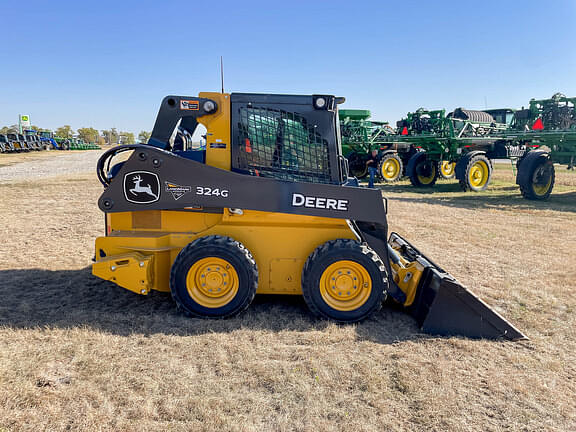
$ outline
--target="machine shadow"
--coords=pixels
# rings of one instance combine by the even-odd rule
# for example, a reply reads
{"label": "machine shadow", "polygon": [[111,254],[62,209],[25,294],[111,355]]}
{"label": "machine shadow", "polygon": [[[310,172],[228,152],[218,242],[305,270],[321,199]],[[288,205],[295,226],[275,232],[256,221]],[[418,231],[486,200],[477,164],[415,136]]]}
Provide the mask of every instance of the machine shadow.
{"label": "machine shadow", "polygon": [[[321,331],[334,323],[316,319],[310,315],[301,296],[259,295],[248,309],[237,317],[221,320],[211,320],[188,318],[178,312],[169,294],[154,292],[146,297],[135,294],[113,284],[94,277],[88,267],[80,270],[50,270],[36,269],[0,270],[0,326],[12,328],[33,328],[38,327],[61,328],[89,327],[101,331],[122,336],[164,334],[187,336],[211,333],[227,333],[242,329],[260,330],[277,332],[286,331],[304,332],[311,331]],[[370,319],[355,325],[358,339],[387,344],[408,340],[420,339],[428,337],[420,333],[414,320],[397,309],[385,306],[383,310]]]}
{"label": "machine shadow", "polygon": [[[510,194],[491,194],[490,191],[477,193],[469,192],[464,195],[460,194],[453,196],[438,196],[437,193],[456,192],[461,192],[457,185],[446,184],[433,190],[415,188],[411,186],[395,185],[385,185],[380,187],[384,196],[392,201],[414,202],[468,209],[499,208],[497,207],[531,210],[550,210],[563,212],[576,213],[576,191],[564,192],[552,192],[548,200],[542,201],[534,201],[523,198],[515,187],[499,187],[498,192],[510,191]],[[410,193],[419,195],[410,197],[402,196],[395,196],[395,193]]]}

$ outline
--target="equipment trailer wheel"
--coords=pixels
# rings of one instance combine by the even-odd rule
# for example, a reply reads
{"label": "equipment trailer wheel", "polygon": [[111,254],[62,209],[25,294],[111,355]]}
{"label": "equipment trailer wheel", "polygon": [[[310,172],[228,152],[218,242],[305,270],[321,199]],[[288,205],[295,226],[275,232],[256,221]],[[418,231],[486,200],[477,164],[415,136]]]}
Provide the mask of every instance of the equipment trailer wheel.
{"label": "equipment trailer wheel", "polygon": [[444,179],[451,179],[455,177],[455,168],[456,164],[454,162],[446,161],[440,161],[438,165],[438,169],[440,177]]}
{"label": "equipment trailer wheel", "polygon": [[437,180],[438,174],[437,163],[428,159],[426,152],[417,152],[410,158],[407,169],[407,174],[412,185],[416,187],[433,187]]}
{"label": "equipment trailer wheel", "polygon": [[362,179],[366,177],[368,173],[368,168],[366,164],[367,158],[362,156],[356,152],[352,152],[347,156],[350,172],[351,175],[359,179]]}
{"label": "equipment trailer wheel", "polygon": [[399,156],[395,153],[385,153],[382,157],[379,163],[378,168],[378,172],[379,176],[383,181],[388,182],[395,182],[399,180],[402,176],[403,169],[403,165],[402,161]]}
{"label": "equipment trailer wheel", "polygon": [[317,248],[309,257],[304,267],[302,275],[302,287],[304,299],[312,313],[323,318],[345,323],[362,321],[380,309],[385,296],[385,291],[387,287],[387,274],[383,263],[373,250],[357,241],[348,239],[340,239],[327,242]]}
{"label": "equipment trailer wheel", "polygon": [[544,200],[549,197],[553,189],[555,181],[555,171],[554,166],[547,153],[539,151],[534,151],[527,154],[522,160],[522,165],[518,164],[517,184],[519,184],[521,193],[524,198],[534,200]]}
{"label": "equipment trailer wheel", "polygon": [[171,270],[170,281],[172,296],[179,310],[190,316],[213,318],[223,318],[235,315],[246,309],[252,301],[256,292],[258,281],[258,273],[255,261],[249,251],[239,242],[229,237],[213,235],[195,240],[182,249],[175,260]]}
{"label": "equipment trailer wheel", "polygon": [[483,154],[477,154],[463,160],[466,165],[462,167],[462,175],[458,176],[459,183],[463,191],[472,191],[477,192],[485,190],[490,182],[492,171],[492,166],[490,160]]}

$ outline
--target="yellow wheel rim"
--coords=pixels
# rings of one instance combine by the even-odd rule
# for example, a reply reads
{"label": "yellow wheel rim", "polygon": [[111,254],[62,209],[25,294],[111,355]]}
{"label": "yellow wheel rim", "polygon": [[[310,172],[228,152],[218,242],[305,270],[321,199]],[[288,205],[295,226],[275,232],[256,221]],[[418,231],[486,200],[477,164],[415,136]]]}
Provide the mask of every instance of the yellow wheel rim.
{"label": "yellow wheel rim", "polygon": [[367,270],[360,264],[356,262],[347,260],[342,260],[334,263],[327,267],[321,276],[320,281],[320,292],[323,299],[331,308],[341,311],[352,311],[357,309],[367,302],[372,290],[372,282]]}
{"label": "yellow wheel rim", "polygon": [[441,166],[441,172],[444,177],[450,177],[454,175],[455,166],[456,164],[452,162],[446,161],[442,161]]}
{"label": "yellow wheel rim", "polygon": [[397,159],[393,158],[389,158],[384,160],[381,166],[381,174],[384,179],[388,180],[392,180],[397,178],[399,174],[400,170],[400,165]]}
{"label": "yellow wheel rim", "polygon": [[475,188],[481,188],[487,184],[489,175],[489,168],[486,162],[482,160],[478,160],[471,167],[469,171],[468,179],[471,186]]}
{"label": "yellow wheel rim", "polygon": [[237,294],[239,286],[239,280],[237,272],[229,262],[223,259],[216,257],[208,257],[199,260],[194,263],[188,272],[186,279],[187,289],[188,293],[193,300],[200,305],[209,308],[217,308],[222,307],[229,303]]}
{"label": "yellow wheel rim", "polygon": [[418,174],[417,177],[421,184],[425,184],[426,185],[432,183],[432,182],[434,179],[434,174],[432,174],[429,176],[428,177]]}
{"label": "yellow wheel rim", "polygon": [[[534,182],[532,187],[535,194],[539,196],[543,196],[547,193],[551,186],[552,182],[552,176],[548,174],[548,179],[546,183],[540,183],[540,184],[535,181]],[[537,170],[536,174],[539,172]],[[535,178],[537,176],[535,175],[534,175]]]}

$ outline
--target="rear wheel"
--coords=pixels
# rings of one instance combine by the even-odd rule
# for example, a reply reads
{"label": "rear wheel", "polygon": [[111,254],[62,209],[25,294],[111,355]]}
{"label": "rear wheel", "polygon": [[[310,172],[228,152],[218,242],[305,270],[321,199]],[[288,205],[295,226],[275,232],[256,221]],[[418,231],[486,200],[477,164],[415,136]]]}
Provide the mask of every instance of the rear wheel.
{"label": "rear wheel", "polygon": [[381,308],[387,286],[387,274],[383,263],[373,250],[357,241],[348,239],[339,239],[324,243],[311,254],[304,267],[302,275],[302,286],[304,298],[312,313],[320,317],[341,322],[356,322],[365,319]]}
{"label": "rear wheel", "polygon": [[522,181],[519,186],[523,197],[527,199],[538,200],[544,200],[548,198],[552,192],[555,181],[555,171],[553,163],[550,159],[544,158],[540,158],[539,162],[524,169],[529,169],[526,181]]}
{"label": "rear wheel", "polygon": [[368,173],[368,169],[366,163],[367,158],[362,157],[358,152],[353,152],[348,155],[347,159],[348,159],[350,173],[355,177],[359,179],[366,177]]}
{"label": "rear wheel", "polygon": [[416,187],[431,187],[437,182],[438,174],[437,163],[428,159],[426,152],[417,152],[410,158],[407,169],[407,174],[410,179],[412,185]]}
{"label": "rear wheel", "polygon": [[448,161],[440,161],[438,167],[439,175],[444,179],[450,179],[454,178],[455,174],[455,167],[456,163]]}
{"label": "rear wheel", "polygon": [[382,157],[379,163],[378,168],[378,173],[381,179],[386,182],[394,182],[399,180],[402,176],[403,169],[403,165],[402,161],[399,156],[395,153],[385,153]]}
{"label": "rear wheel", "polygon": [[488,158],[483,154],[477,154],[469,159],[464,172],[464,176],[458,180],[463,191],[471,190],[476,192],[485,190],[490,182],[492,171],[492,166]]}
{"label": "rear wheel", "polygon": [[170,284],[172,295],[179,309],[189,316],[217,318],[223,318],[235,315],[247,308],[254,298],[257,289],[258,275],[256,264],[250,252],[240,243],[229,237],[217,236],[208,236],[196,240],[187,245],[178,255],[171,269]]}

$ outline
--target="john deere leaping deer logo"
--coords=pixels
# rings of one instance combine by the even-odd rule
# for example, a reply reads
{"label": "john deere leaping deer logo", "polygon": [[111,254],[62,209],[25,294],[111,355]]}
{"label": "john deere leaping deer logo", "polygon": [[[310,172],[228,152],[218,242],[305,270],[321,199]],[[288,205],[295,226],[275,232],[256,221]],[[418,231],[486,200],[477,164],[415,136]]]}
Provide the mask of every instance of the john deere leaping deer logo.
{"label": "john deere leaping deer logo", "polygon": [[144,171],[136,171],[125,174],[124,179],[124,194],[127,201],[140,204],[148,204],[158,201],[160,194],[160,184],[158,176],[156,174]]}

